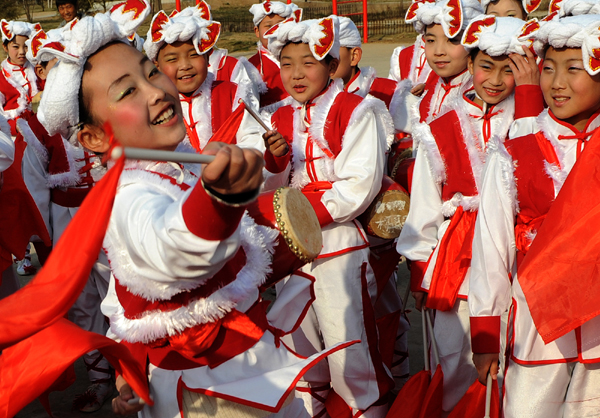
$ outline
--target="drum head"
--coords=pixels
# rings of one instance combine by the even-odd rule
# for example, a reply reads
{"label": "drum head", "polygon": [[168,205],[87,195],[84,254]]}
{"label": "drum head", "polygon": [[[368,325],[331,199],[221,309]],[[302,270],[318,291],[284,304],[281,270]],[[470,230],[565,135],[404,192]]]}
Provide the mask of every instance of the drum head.
{"label": "drum head", "polygon": [[291,188],[280,188],[275,192],[273,201],[278,227],[290,249],[297,257],[305,261],[311,261],[317,257],[321,250],[323,245],[321,228],[316,214],[312,206],[306,197],[299,190]]}
{"label": "drum head", "polygon": [[376,200],[371,204],[366,213],[367,225],[365,225],[368,234],[385,239],[394,239],[399,236],[408,214],[410,205],[410,199],[408,194],[402,190],[388,190],[377,196]]}

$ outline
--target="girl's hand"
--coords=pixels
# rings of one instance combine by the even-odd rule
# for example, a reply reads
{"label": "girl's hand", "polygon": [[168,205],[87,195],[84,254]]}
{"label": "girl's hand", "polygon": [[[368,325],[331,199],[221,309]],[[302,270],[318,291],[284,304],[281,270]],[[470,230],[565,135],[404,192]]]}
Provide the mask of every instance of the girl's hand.
{"label": "girl's hand", "polygon": [[139,403],[135,404],[130,404],[127,402],[135,397],[133,391],[129,385],[122,376],[118,376],[116,380],[116,387],[119,392],[119,396],[118,396],[112,400],[112,406],[113,412],[117,415],[129,415],[136,414],[143,409],[144,405]]}
{"label": "girl's hand", "polygon": [[510,58],[509,65],[513,73],[516,86],[525,85],[539,85],[540,79],[540,71],[536,61],[536,58],[529,48],[522,46],[525,53],[525,57],[519,54],[510,54],[509,57]]}

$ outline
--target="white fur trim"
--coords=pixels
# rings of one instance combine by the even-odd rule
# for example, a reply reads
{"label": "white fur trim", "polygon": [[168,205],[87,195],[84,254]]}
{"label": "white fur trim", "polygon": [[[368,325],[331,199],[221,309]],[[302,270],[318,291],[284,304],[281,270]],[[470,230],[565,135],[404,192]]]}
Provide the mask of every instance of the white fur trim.
{"label": "white fur trim", "polygon": [[396,129],[397,130],[402,131],[401,127],[406,126],[406,120],[411,116],[405,112],[408,110],[404,104],[412,88],[413,84],[409,78],[398,82],[389,105],[389,111]]}
{"label": "white fur trim", "polygon": [[519,211],[519,205],[516,182],[515,176],[514,174],[516,163],[506,149],[503,143],[499,141],[494,136],[487,144],[488,158],[492,158],[492,155],[495,155],[499,163],[501,171],[502,182],[504,189],[512,204],[514,210],[518,213]]}
{"label": "white fur trim", "polygon": [[[9,63],[7,59],[6,59],[1,63],[5,78],[10,85],[18,92],[19,96],[17,99],[17,108],[8,110],[4,109],[5,116],[9,119],[15,119],[26,110],[31,110],[31,103],[27,92],[18,80],[16,74],[22,77],[22,73],[18,72],[14,73],[12,70],[18,66]],[[37,78],[33,66],[27,61],[24,66],[26,80],[19,80],[22,82],[24,81],[29,83],[31,87],[31,97],[34,97],[38,93],[37,84]],[[7,72],[10,76],[6,77]]]}
{"label": "white fur trim", "polygon": [[544,109],[540,115],[536,118],[537,125],[544,136],[551,144],[559,161],[560,167],[555,164],[552,164],[546,161],[544,162],[545,170],[549,177],[553,180],[556,191],[560,190],[570,171],[566,169],[564,161],[565,156],[563,150],[559,145],[557,135],[552,126],[553,122],[551,117],[548,112],[548,109]]}
{"label": "white fur trim", "polygon": [[261,75],[255,66],[249,62],[247,58],[243,57],[239,57],[238,60],[244,67],[248,76],[252,82],[256,87],[259,94],[263,94],[267,92],[268,88],[266,84],[263,80]]}
{"label": "white fur trim", "polygon": [[418,143],[419,152],[424,152],[429,164],[432,176],[432,177],[436,183],[441,184],[445,182],[447,178],[446,175],[446,167],[434,137],[428,124],[424,123],[419,123],[413,126],[412,139]]}
{"label": "white fur trim", "polygon": [[478,210],[480,201],[479,195],[471,196],[464,196],[460,193],[456,193],[450,200],[443,202],[441,211],[444,216],[449,218],[455,214],[456,210],[461,205],[465,211],[474,211]]}
{"label": "white fur trim", "polygon": [[401,51],[404,48],[400,46],[395,48],[390,59],[390,69],[389,73],[388,78],[398,82],[401,81],[401,72],[399,62],[399,56]]}
{"label": "white fur trim", "polygon": [[[394,133],[395,131],[392,119],[384,102],[370,95],[368,95],[352,112],[344,137],[347,131],[351,129],[356,124],[363,120],[368,115],[369,111],[372,111],[380,126],[382,126],[385,137],[385,149],[387,154],[394,140]],[[343,145],[343,138],[342,140],[342,147]]]}
{"label": "white fur trim", "polygon": [[365,67],[360,69],[360,73],[353,83],[352,83],[344,89],[350,93],[356,94],[364,98],[369,94],[372,85],[376,77],[376,70],[372,67]]}
{"label": "white fur trim", "polygon": [[[242,301],[254,293],[259,286],[264,283],[267,274],[271,272],[271,255],[276,244],[275,240],[279,232],[273,229],[257,225],[251,217],[246,214],[242,219],[240,228],[241,240],[241,246],[246,253],[247,264],[238,272],[235,280],[216,291],[206,298],[194,300],[187,305],[171,311],[158,311],[146,312],[140,317],[136,319],[127,319],[123,307],[119,305],[116,315],[111,318],[111,330],[120,338],[133,343],[137,342],[148,343],[158,339],[179,334],[186,329],[197,325],[213,322],[222,318],[236,307],[238,303]],[[197,288],[202,283],[194,283]]]}

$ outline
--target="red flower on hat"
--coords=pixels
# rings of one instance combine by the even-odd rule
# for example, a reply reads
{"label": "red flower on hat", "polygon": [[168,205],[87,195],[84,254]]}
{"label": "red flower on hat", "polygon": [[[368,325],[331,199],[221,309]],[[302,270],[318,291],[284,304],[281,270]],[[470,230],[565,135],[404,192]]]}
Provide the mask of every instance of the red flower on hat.
{"label": "red flower on hat", "polygon": [[208,32],[208,39],[206,40],[202,39],[200,46],[200,52],[204,53],[212,48],[216,43],[218,39],[220,32],[221,26],[219,22],[214,22],[207,26]]}
{"label": "red flower on hat", "polygon": [[296,9],[293,13],[294,19],[296,22],[300,22],[302,17],[302,9],[298,8],[300,9]]}
{"label": "red flower on hat", "polygon": [[205,19],[206,20],[210,20],[211,16],[210,12],[210,8],[208,4],[203,0],[201,0],[196,6],[200,13],[201,18]]}
{"label": "red flower on hat", "polygon": [[451,10],[448,13],[450,17],[448,32],[451,38],[455,36],[460,31],[462,26],[463,16],[462,6],[460,0],[451,0],[447,3]]}
{"label": "red flower on hat", "polygon": [[525,4],[525,9],[528,14],[529,14],[536,10],[540,5],[542,0],[532,0],[530,1],[526,1]]}
{"label": "red flower on hat", "polygon": [[334,40],[333,20],[330,18],[324,18],[319,23],[322,28],[323,28],[322,32],[325,35],[319,39],[320,45],[315,44],[314,49],[317,55],[322,58],[327,54],[333,45],[335,38]]}
{"label": "red flower on hat", "polygon": [[43,40],[47,40],[47,36],[46,34],[43,30],[39,30],[32,39],[31,42],[31,52],[33,57],[35,58],[43,44]]}
{"label": "red flower on hat", "polygon": [[168,22],[169,18],[164,11],[160,10],[153,19],[151,23],[151,34],[152,42],[157,43],[155,42],[160,42],[163,38],[162,27],[163,29],[164,24]]}
{"label": "red flower on hat", "polygon": [[472,45],[480,40],[479,39],[478,35],[483,27],[489,27],[495,24],[496,20],[494,16],[486,18],[482,20],[477,20],[471,23],[467,29],[463,41],[464,45]]}
{"label": "red flower on hat", "polygon": [[130,11],[134,11],[135,13],[132,19],[137,19],[146,8],[146,4],[140,0],[128,0],[125,2],[119,3],[115,5],[110,9],[110,13],[115,12],[119,7],[123,6],[121,13],[124,14]]}
{"label": "red flower on hat", "polygon": [[267,1],[263,3],[263,7],[266,13],[269,14],[271,10],[271,3],[268,1]]}
{"label": "red flower on hat", "polygon": [[6,20],[2,19],[0,26],[3,33],[6,38],[10,40],[13,38],[13,34],[12,33],[8,28],[8,23]]}

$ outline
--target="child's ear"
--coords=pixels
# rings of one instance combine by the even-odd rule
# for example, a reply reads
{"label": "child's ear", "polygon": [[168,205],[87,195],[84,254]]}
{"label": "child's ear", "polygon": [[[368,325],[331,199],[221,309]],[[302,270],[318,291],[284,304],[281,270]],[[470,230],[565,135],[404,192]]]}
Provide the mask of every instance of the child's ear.
{"label": "child's ear", "polygon": [[473,75],[474,73],[474,62],[472,56],[469,54],[468,58],[467,67],[470,74]]}
{"label": "child's ear", "polygon": [[351,66],[358,66],[362,58],[362,48],[358,47],[354,47],[351,51]]}
{"label": "child's ear", "polygon": [[7,44],[3,43],[3,49],[5,53],[9,53],[8,52]]}
{"label": "child's ear", "polygon": [[46,78],[46,73],[44,68],[39,64],[37,64],[34,69],[37,76],[39,78],[43,80],[47,79]]}
{"label": "child's ear", "polygon": [[254,32],[256,36],[256,37],[260,39],[260,34],[258,26],[254,26]]}
{"label": "child's ear", "polygon": [[329,65],[329,76],[332,77],[333,77],[337,70],[339,65],[339,59],[335,58],[333,58],[328,65]]}
{"label": "child's ear", "polygon": [[107,152],[110,146],[109,139],[102,128],[92,125],[86,124],[77,134],[77,138],[81,145],[93,152],[100,153]]}

